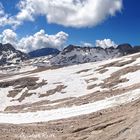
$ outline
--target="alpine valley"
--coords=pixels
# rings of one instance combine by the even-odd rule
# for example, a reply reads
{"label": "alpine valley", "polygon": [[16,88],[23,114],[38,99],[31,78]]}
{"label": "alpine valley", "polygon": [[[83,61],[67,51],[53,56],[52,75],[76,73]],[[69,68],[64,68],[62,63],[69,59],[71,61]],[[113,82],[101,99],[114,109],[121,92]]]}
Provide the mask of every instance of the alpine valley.
{"label": "alpine valley", "polygon": [[3,140],[126,140],[138,140],[140,137],[140,87],[140,47],[133,47],[128,44],[122,44],[115,47],[114,46],[104,49],[100,47],[86,47],[70,45],[61,51],[53,48],[45,48],[31,52],[27,54],[17,50],[10,44],[0,44],[0,139]]}

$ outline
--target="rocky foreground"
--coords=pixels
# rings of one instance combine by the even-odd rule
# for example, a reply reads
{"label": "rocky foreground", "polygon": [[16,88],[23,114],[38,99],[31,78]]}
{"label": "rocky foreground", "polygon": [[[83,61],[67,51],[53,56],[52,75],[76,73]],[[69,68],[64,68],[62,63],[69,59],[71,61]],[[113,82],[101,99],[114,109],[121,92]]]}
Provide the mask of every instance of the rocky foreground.
{"label": "rocky foreground", "polygon": [[35,66],[25,64],[19,69],[13,71],[2,68],[0,75],[0,139],[5,140],[72,140],[139,140],[140,136],[139,129],[140,131],[140,57],[140,53],[100,62],[95,62],[65,67],[57,67],[47,68],[43,67],[39,68]]}

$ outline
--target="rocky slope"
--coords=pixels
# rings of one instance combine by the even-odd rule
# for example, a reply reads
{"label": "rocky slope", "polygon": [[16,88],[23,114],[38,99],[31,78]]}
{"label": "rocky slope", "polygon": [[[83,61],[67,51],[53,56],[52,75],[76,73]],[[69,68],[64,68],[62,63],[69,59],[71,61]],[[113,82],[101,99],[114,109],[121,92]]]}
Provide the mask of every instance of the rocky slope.
{"label": "rocky slope", "polygon": [[0,44],[0,65],[10,64],[17,63],[22,62],[20,61],[27,60],[29,58],[28,55],[22,52],[17,50],[10,44]]}
{"label": "rocky slope", "polygon": [[20,71],[7,72],[7,70],[0,71],[0,124],[0,140],[14,140],[18,139],[23,140],[27,139],[32,140],[75,140],[83,139],[88,140],[125,140],[123,139],[132,140],[139,140],[140,136],[139,130],[140,123],[139,119],[140,115],[140,52],[135,54],[121,57],[99,62],[94,62],[58,68],[56,67],[47,68],[43,67],[40,68],[34,67],[29,63],[25,66],[21,67]]}
{"label": "rocky slope", "polygon": [[118,57],[123,55],[119,52],[119,50],[112,48],[114,47],[107,49],[103,49],[99,47],[94,48],[88,47],[82,47],[70,45],[57,55],[57,56],[50,60],[50,63],[53,65],[66,65],[77,64],[90,62],[94,62],[108,59],[113,58],[115,58]]}
{"label": "rocky slope", "polygon": [[118,45],[117,49],[124,55],[126,55],[140,52],[140,46],[135,46],[133,47],[129,44],[122,44]]}
{"label": "rocky slope", "polygon": [[78,64],[90,62],[93,62],[105,60],[119,57],[124,56],[126,55],[135,53],[140,52],[140,47],[132,47],[131,45],[127,44],[121,44],[116,48],[112,47],[104,49],[100,47],[82,47],[78,46],[70,45],[61,52],[56,56],[51,59],[50,60],[50,65],[62,65],[60,66],[67,65]]}

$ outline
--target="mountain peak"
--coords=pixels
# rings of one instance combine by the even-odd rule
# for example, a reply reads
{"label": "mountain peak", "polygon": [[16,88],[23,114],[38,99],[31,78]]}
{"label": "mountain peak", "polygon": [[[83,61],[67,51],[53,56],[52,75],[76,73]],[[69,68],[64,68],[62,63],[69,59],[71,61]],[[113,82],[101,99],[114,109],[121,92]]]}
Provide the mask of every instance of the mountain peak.
{"label": "mountain peak", "polygon": [[132,49],[132,46],[130,44],[126,43],[118,45],[118,47],[116,48],[124,50],[125,48],[125,50],[128,49]]}
{"label": "mountain peak", "polygon": [[0,43],[0,65],[2,65],[12,63],[16,63],[27,59],[28,57],[29,59],[28,55],[20,51],[15,49],[10,43],[4,44]]}
{"label": "mountain peak", "polygon": [[58,49],[54,48],[42,48],[31,52],[29,52],[29,56],[33,58],[33,57],[37,57],[51,55],[55,55],[59,54],[60,51]]}

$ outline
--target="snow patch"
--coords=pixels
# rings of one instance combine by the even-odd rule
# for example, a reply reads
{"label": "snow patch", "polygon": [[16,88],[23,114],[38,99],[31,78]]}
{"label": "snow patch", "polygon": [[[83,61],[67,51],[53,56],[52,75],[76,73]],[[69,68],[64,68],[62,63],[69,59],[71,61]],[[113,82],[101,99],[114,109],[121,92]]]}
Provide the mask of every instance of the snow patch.
{"label": "snow patch", "polygon": [[140,89],[136,89],[136,90],[128,92],[124,94],[109,98],[92,103],[87,104],[79,106],[75,106],[67,108],[61,108],[52,110],[42,111],[33,112],[23,113],[16,113],[18,114],[12,113],[0,113],[0,123],[4,123],[21,124],[31,123],[40,122],[44,122],[56,120],[68,118],[77,116],[81,115],[88,114],[112,107],[115,107],[120,105],[130,103],[128,102],[134,101],[140,98]]}

